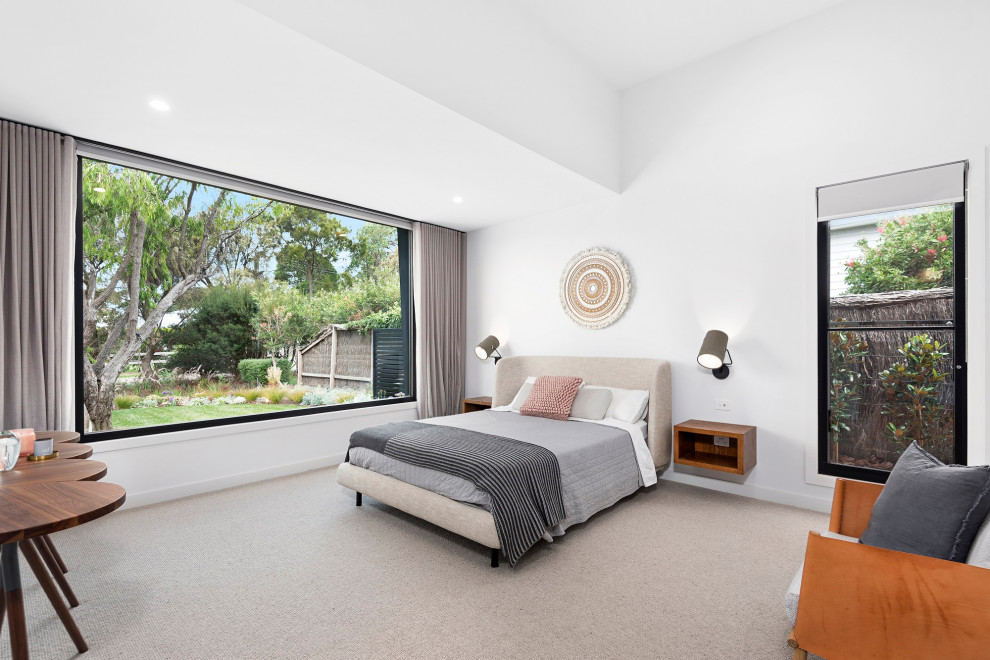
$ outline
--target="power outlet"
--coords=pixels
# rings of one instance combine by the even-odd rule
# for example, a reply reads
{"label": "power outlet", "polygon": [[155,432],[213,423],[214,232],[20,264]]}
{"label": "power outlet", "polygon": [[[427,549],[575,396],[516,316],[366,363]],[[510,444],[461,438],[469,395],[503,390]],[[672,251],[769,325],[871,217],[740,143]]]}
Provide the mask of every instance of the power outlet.
{"label": "power outlet", "polygon": [[731,406],[729,400],[714,400],[714,409],[722,411],[727,411],[731,410]]}

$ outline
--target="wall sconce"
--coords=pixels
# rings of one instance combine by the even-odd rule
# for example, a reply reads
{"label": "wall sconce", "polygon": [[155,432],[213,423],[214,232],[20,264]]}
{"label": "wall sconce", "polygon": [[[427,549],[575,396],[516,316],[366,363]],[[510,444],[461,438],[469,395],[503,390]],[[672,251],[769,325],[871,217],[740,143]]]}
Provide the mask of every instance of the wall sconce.
{"label": "wall sconce", "polygon": [[[729,374],[729,367],[732,363],[732,359],[727,347],[728,338],[727,334],[719,330],[709,330],[706,335],[697,358],[699,364],[703,367],[711,370],[716,379],[725,379]],[[726,355],[729,359],[728,363],[724,361]]]}
{"label": "wall sconce", "polygon": [[496,365],[498,361],[502,356],[498,353],[497,349],[500,344],[498,338],[493,335],[490,335],[477,345],[475,352],[478,358],[484,361],[494,353],[495,354],[494,362]]}

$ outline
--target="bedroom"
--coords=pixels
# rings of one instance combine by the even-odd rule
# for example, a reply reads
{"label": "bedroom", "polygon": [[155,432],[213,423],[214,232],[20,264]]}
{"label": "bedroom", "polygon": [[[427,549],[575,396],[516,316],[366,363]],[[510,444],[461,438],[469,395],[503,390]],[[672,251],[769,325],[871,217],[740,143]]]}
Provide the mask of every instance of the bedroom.
{"label": "bedroom", "polygon": [[[211,3],[193,15],[114,3],[4,3],[0,45],[7,65],[0,77],[0,118],[467,232],[464,396],[494,394],[494,365],[474,358],[474,343],[495,334],[505,356],[550,355],[659,358],[671,361],[673,422],[695,418],[758,426],[759,463],[744,479],[726,480],[668,468],[661,481],[822,512],[831,505],[832,479],[818,475],[815,195],[818,186],[966,159],[970,163],[968,233],[968,461],[988,463],[986,423],[987,334],[986,209],[990,95],[982,81],[990,53],[983,37],[990,20],[985,2],[874,2],[803,2],[800,16],[780,3],[755,2],[737,17],[726,2],[671,29],[664,16],[688,10],[681,5],[634,3],[570,14],[558,3],[524,3],[493,9],[477,4],[432,3],[405,10],[385,2],[340,11],[332,16],[345,30],[307,19],[306,3]],[[91,443],[110,480],[126,487],[134,514],[150,505],[341,463],[352,431],[374,424],[417,418],[415,402]],[[573,325],[559,305],[560,270],[575,253],[596,245],[619,251],[631,268],[634,294],[622,319],[603,330]],[[716,380],[696,365],[704,334],[715,327],[727,332],[734,362],[729,379]],[[488,563],[476,547],[451,542],[463,564]],[[409,539],[432,552],[425,559],[444,564],[437,537]],[[706,625],[716,649],[731,655],[731,636]],[[148,109],[147,101],[158,94],[173,106],[167,114]],[[55,622],[49,633],[55,650],[69,644]],[[792,541],[796,564],[803,550],[805,523]],[[661,636],[691,638],[680,626],[669,625]],[[585,603],[589,594],[572,584],[566,594]],[[404,520],[392,530],[398,537],[419,526]],[[258,87],[293,100],[255,98]],[[629,55],[622,45],[633,39],[641,50]],[[341,656],[361,651],[338,641]],[[715,399],[729,402],[730,411],[714,410]],[[129,58],[165,52],[166,60]],[[273,440],[292,448],[272,453]]]}

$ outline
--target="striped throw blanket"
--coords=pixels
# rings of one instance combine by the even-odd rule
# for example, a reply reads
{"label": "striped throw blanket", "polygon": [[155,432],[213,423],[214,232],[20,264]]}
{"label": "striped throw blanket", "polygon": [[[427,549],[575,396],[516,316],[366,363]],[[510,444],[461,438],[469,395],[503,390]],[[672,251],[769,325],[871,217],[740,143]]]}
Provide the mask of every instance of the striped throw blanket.
{"label": "striped throw blanket", "polygon": [[492,513],[503,552],[513,566],[523,554],[543,536],[546,529],[555,525],[564,517],[559,465],[554,454],[543,447],[512,439],[457,428],[412,422],[396,422],[357,431],[350,438],[350,447],[364,447],[409,464],[444,472],[468,480],[491,497]]}

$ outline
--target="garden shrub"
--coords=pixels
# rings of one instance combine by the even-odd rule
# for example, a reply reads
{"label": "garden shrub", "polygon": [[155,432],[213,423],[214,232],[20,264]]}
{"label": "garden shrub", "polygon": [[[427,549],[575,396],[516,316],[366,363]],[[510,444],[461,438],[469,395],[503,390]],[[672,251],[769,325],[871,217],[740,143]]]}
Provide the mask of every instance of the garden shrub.
{"label": "garden shrub", "polygon": [[286,394],[286,398],[296,404],[301,404],[302,401],[306,393],[306,390],[300,389],[295,389],[290,391]]}
{"label": "garden shrub", "polygon": [[[245,359],[240,361],[236,366],[242,380],[247,383],[259,384],[268,382],[267,370],[273,365],[271,359],[265,358],[259,359]],[[283,358],[276,360],[276,365],[283,373],[287,373],[291,372],[292,366],[290,360]]]}
{"label": "garden shrub", "polygon": [[251,323],[257,307],[252,294],[246,289],[217,286],[209,289],[194,313],[186,318],[175,328],[169,331],[166,338],[169,344],[175,347],[175,354],[168,359],[167,366],[171,368],[191,369],[201,365],[205,371],[233,372],[239,361],[256,354]]}
{"label": "garden shrub", "polygon": [[848,331],[834,331],[829,333],[831,370],[829,431],[836,454],[833,460],[838,460],[838,443],[842,440],[843,433],[850,431],[849,421],[851,420],[862,397],[863,361],[869,353],[869,346],[856,333]]}
{"label": "garden shrub", "polygon": [[261,395],[261,390],[257,389],[253,389],[249,390],[245,390],[240,393],[245,400],[246,401],[252,403],[256,401]]}
{"label": "garden shrub", "polygon": [[865,238],[856,243],[862,252],[860,258],[847,262],[845,280],[849,294],[875,293],[891,291],[918,290],[952,286],[953,256],[953,213],[950,207],[938,207],[938,210],[913,216],[884,221],[877,228],[882,237],[876,247],[870,247]]}
{"label": "garden shrub", "polygon": [[125,410],[134,407],[141,399],[141,397],[136,395],[126,395],[119,395],[115,397],[115,405],[118,410]]}
{"label": "garden shrub", "polygon": [[940,403],[939,388],[944,385],[950,373],[944,360],[950,353],[947,346],[926,333],[911,337],[898,351],[904,360],[894,364],[879,375],[885,398],[880,414],[888,418],[887,428],[895,440],[905,449],[913,441],[917,441],[920,446],[937,455],[952,446],[952,428],[947,428],[944,419],[946,412],[945,407]]}
{"label": "garden shrub", "polygon": [[337,405],[345,403],[369,401],[371,398],[367,392],[357,390],[341,388],[335,389],[319,389],[308,392],[306,392],[301,401],[302,405],[312,406],[333,405]]}
{"label": "garden shrub", "polygon": [[260,390],[260,396],[266,398],[270,403],[277,404],[281,402],[285,395],[285,390],[282,388],[273,387]]}

